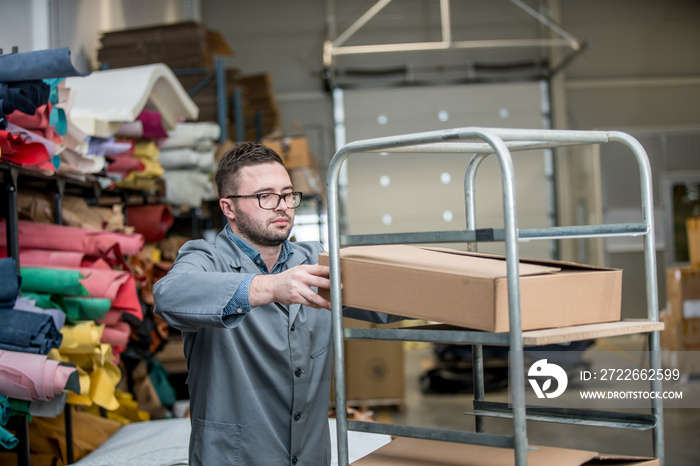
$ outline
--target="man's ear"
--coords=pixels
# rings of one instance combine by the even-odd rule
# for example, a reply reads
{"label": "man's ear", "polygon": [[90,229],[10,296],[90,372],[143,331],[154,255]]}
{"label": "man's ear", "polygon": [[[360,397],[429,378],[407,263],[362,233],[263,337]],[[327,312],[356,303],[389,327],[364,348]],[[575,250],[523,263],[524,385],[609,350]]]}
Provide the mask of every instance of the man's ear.
{"label": "man's ear", "polygon": [[231,220],[235,220],[235,213],[232,207],[232,204],[234,201],[227,198],[220,198],[219,203],[221,210],[225,217]]}

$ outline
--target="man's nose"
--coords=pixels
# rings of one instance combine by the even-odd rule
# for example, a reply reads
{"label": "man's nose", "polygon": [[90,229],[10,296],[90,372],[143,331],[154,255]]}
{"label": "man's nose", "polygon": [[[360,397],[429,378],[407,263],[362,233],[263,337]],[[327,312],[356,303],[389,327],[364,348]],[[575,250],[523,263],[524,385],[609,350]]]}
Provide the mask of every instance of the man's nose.
{"label": "man's nose", "polygon": [[280,197],[279,202],[275,210],[279,210],[284,211],[288,210],[289,208],[286,202],[284,197]]}

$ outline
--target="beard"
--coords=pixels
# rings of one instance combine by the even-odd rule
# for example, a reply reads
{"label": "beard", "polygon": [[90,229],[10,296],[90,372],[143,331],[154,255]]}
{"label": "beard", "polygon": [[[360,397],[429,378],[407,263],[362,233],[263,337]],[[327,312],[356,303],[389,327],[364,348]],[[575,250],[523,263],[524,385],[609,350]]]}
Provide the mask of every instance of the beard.
{"label": "beard", "polygon": [[[237,208],[235,209],[236,221],[236,225],[241,236],[252,245],[256,245],[268,247],[271,246],[277,246],[281,244],[288,238],[292,228],[293,218],[285,213],[270,218],[265,220],[256,219],[250,216],[247,216]],[[270,224],[280,218],[286,218],[289,222],[288,226],[282,229],[275,227],[270,227]]]}

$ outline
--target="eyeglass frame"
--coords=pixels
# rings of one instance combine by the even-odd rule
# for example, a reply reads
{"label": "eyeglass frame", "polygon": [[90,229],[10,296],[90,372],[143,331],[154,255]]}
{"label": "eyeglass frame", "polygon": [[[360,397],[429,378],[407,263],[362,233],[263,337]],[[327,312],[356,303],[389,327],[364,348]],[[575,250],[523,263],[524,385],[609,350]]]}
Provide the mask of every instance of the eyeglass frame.
{"label": "eyeglass frame", "polygon": [[[301,203],[303,199],[303,192],[292,192],[280,194],[276,193],[268,192],[261,193],[248,195],[230,195],[225,197],[232,199],[237,198],[257,198],[258,202],[260,208],[264,210],[274,210],[278,208],[283,198],[292,195],[292,201],[294,200],[294,196],[298,196],[299,200],[296,206],[293,201],[290,205],[285,199],[285,203],[288,209],[296,209]],[[274,195],[278,196],[278,201],[274,207],[269,207],[267,208],[262,206],[261,196],[265,195]]]}

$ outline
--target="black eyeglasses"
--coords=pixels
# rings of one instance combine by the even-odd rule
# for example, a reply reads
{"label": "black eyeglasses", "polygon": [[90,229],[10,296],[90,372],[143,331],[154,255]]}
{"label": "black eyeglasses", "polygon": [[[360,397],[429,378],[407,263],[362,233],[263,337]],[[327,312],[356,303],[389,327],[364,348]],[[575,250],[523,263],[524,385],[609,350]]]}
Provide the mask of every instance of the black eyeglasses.
{"label": "black eyeglasses", "polygon": [[260,208],[267,210],[273,210],[277,208],[282,200],[284,200],[287,207],[293,209],[297,207],[301,204],[302,196],[302,192],[292,192],[281,194],[273,193],[263,193],[248,195],[230,195],[226,198],[257,198]]}

